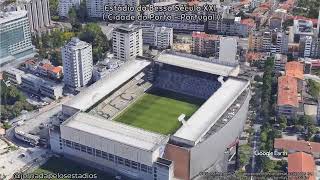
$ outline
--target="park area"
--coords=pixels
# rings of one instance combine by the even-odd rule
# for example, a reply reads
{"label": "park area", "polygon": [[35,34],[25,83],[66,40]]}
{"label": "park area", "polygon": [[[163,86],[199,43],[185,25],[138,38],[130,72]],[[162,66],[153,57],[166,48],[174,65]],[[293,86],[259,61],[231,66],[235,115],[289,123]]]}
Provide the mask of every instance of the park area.
{"label": "park area", "polygon": [[116,117],[115,121],[121,122],[130,125],[147,130],[162,134],[172,134],[180,127],[182,123],[178,121],[178,117],[182,114],[185,114],[187,119],[199,108],[204,101],[203,99],[199,99],[194,97],[161,89],[153,89],[146,93]]}

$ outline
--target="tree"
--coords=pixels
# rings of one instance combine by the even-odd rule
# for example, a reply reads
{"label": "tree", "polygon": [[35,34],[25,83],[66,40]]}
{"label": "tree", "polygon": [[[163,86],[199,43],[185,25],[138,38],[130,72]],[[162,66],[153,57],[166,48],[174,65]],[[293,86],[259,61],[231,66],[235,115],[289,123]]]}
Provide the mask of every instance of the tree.
{"label": "tree", "polygon": [[281,129],[285,129],[287,125],[287,121],[286,117],[282,116],[280,116],[278,120],[279,124]]}
{"label": "tree", "polygon": [[95,23],[88,23],[81,31],[79,35],[79,38],[83,41],[85,41],[91,44],[92,44],[93,52],[93,58],[95,64],[96,62],[104,59],[107,51],[109,48],[109,44],[110,44],[107,38],[103,33],[100,27],[100,26]]}

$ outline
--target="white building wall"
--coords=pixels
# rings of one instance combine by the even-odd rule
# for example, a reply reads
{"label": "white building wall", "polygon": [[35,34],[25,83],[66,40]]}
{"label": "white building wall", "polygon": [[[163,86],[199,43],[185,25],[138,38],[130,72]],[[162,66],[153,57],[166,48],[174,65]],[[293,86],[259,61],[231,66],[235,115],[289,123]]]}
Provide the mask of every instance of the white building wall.
{"label": "white building wall", "polygon": [[75,129],[64,126],[60,126],[61,133],[61,137],[64,139],[79,143],[84,145],[110,153],[130,160],[145,164],[149,166],[152,166],[154,159],[152,151],[148,151],[140,149],[117,142],[90,134],[91,133],[82,132]]}
{"label": "white building wall", "polygon": [[237,57],[237,43],[236,39],[232,38],[225,37],[221,37],[220,40],[219,60],[219,62],[223,62],[232,65],[238,65],[238,61],[236,55]]}
{"label": "white building wall", "polygon": [[75,88],[82,87],[86,85],[91,79],[93,70],[92,47],[91,45],[87,43],[76,38],[73,38],[70,42],[63,47],[61,53],[62,53],[62,57],[64,70],[64,81],[66,85]]}
{"label": "white building wall", "polygon": [[117,59],[125,61],[135,58],[137,56],[142,56],[143,51],[142,50],[143,41],[142,38],[142,29],[140,28],[130,32],[124,32],[116,30],[113,31],[113,51],[115,59]]}
{"label": "white building wall", "polygon": [[59,16],[64,17],[68,17],[68,13],[71,7],[76,6],[74,7],[79,7],[81,2],[81,0],[59,0],[59,7],[58,5]]}
{"label": "white building wall", "polygon": [[204,171],[210,167],[214,165],[214,169],[218,172],[224,172],[225,170],[220,166],[224,166],[226,162],[224,162],[224,154],[228,146],[234,142],[240,135],[243,129],[247,116],[248,109],[251,96],[250,91],[242,105],[242,106],[232,119],[221,129],[217,132],[210,136],[208,138],[191,149],[190,156],[190,177],[192,178],[200,174],[199,173]]}

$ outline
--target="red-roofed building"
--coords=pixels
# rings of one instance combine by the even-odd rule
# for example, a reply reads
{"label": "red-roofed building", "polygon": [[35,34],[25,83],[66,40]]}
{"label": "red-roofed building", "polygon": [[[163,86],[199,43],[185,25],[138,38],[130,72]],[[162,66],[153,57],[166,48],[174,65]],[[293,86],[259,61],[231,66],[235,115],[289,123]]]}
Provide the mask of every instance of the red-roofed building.
{"label": "red-roofed building", "polygon": [[274,148],[278,150],[284,150],[290,152],[288,153],[299,152],[305,152],[311,154],[316,157],[320,157],[320,143],[314,142],[310,142],[302,140],[294,140],[279,138],[275,138],[274,143]]}
{"label": "red-roofed building", "polygon": [[204,32],[193,32],[192,35],[192,45],[191,52],[196,55],[206,57],[213,57],[218,55],[220,42],[220,36],[207,34]]}
{"label": "red-roofed building", "polygon": [[48,76],[53,78],[56,79],[60,79],[62,76],[63,71],[62,67],[58,67],[60,66],[56,67],[53,68],[48,71]]}
{"label": "red-roofed building", "polygon": [[278,115],[282,115],[288,118],[292,118],[296,116],[299,108],[298,91],[298,86],[297,79],[293,77],[289,76],[285,75],[287,76],[282,76],[278,78],[278,88],[277,105]]}
{"label": "red-roofed building", "polygon": [[[288,155],[288,179],[291,180],[299,180],[303,179],[310,180],[315,180],[316,172],[316,168],[314,159],[312,156],[312,155],[302,152],[297,152]],[[299,176],[303,173],[304,173],[306,177],[307,178],[303,178]]]}
{"label": "red-roofed building", "polygon": [[297,61],[292,61],[287,63],[286,62],[285,68],[285,72],[287,76],[295,77],[296,78],[300,80],[303,80],[304,78],[304,69],[303,64]]}

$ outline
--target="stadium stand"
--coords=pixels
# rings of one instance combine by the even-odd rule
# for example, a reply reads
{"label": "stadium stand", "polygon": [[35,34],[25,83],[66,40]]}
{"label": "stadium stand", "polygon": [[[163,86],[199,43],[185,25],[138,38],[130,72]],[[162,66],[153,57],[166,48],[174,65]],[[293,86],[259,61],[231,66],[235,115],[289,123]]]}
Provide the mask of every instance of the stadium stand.
{"label": "stadium stand", "polygon": [[207,73],[192,70],[165,64],[158,68],[158,74],[154,85],[159,88],[163,88],[164,89],[197,97],[206,99],[210,97],[222,84],[218,81],[218,76]]}

